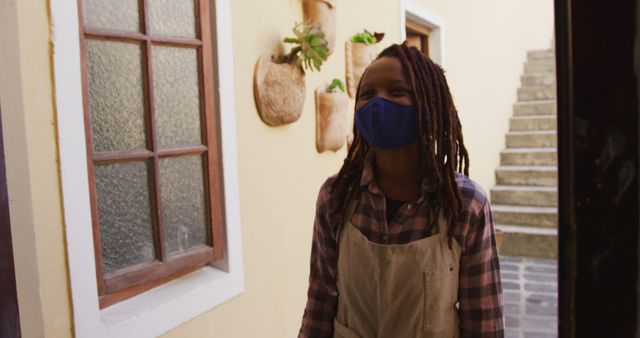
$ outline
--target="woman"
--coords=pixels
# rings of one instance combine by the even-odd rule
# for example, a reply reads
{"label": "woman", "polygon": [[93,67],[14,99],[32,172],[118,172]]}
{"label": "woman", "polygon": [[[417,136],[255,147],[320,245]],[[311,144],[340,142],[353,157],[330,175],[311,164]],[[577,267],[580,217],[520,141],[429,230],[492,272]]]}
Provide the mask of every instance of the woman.
{"label": "woman", "polygon": [[485,191],[467,177],[469,162],[461,131],[461,125],[442,69],[427,58],[418,49],[404,45],[391,45],[368,67],[361,80],[356,97],[354,139],[339,173],[326,181],[319,193],[313,237],[308,298],[299,337],[398,338],[415,337],[503,337],[502,298],[499,264],[490,209]]}

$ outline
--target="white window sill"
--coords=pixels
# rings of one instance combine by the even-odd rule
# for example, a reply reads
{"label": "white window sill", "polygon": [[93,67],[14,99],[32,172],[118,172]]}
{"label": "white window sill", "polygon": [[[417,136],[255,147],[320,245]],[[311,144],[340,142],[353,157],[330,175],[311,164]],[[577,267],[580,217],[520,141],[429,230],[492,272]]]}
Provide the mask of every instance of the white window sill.
{"label": "white window sill", "polygon": [[244,291],[243,279],[213,267],[205,267],[193,273],[154,289],[100,311],[101,337],[135,338],[146,337],[155,337],[226,301]]}

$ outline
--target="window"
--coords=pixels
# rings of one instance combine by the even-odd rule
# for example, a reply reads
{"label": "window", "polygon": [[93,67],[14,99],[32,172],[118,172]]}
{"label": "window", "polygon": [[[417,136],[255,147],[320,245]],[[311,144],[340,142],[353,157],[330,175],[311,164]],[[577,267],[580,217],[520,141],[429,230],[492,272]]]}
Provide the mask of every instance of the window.
{"label": "window", "polygon": [[214,79],[208,1],[190,0],[80,0],[81,45],[85,122],[96,269],[101,308],[108,306],[200,268],[223,255],[223,203],[219,140],[218,114],[214,108],[213,84]]}
{"label": "window", "polygon": [[423,25],[417,23],[407,19],[406,24],[406,41],[409,46],[413,46],[417,48],[422,51],[424,55],[428,57],[430,56],[429,49],[429,35],[431,34],[431,30]]}

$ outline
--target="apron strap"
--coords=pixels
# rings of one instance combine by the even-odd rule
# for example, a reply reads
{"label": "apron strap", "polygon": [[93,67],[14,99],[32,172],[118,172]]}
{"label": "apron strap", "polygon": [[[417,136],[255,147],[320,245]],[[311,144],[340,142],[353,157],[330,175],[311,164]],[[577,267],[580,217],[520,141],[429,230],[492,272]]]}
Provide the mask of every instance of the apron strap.
{"label": "apron strap", "polygon": [[336,242],[339,247],[340,236],[343,229],[348,226],[355,211],[359,203],[361,194],[359,188],[350,199],[348,202],[348,205],[344,215],[342,224],[339,225],[336,232]]}

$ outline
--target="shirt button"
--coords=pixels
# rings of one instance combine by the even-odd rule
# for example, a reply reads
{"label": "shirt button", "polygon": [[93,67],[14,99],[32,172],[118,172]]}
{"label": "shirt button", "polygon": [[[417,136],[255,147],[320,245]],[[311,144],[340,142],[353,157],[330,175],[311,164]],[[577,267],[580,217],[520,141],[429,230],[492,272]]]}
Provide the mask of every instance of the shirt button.
{"label": "shirt button", "polygon": [[384,241],[387,241],[388,239],[388,235],[386,234],[385,233],[382,237]]}
{"label": "shirt button", "polygon": [[411,210],[412,208],[413,210],[413,203],[412,205],[411,203],[407,205],[407,209]]}

